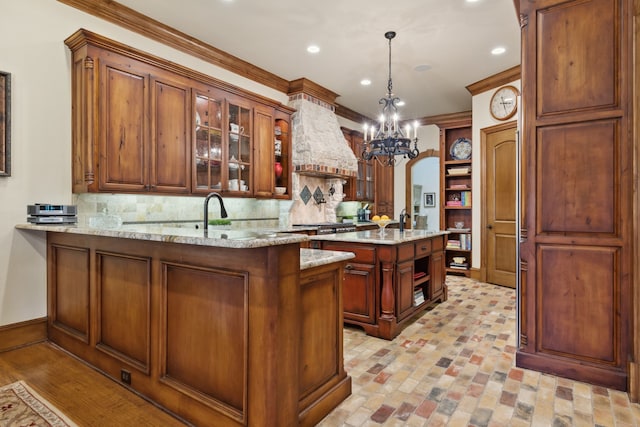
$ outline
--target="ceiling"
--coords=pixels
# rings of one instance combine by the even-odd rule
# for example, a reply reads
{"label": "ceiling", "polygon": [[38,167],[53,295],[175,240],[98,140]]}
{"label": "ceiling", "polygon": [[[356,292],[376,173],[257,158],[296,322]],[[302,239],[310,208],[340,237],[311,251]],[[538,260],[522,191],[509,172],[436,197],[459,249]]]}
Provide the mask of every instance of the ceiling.
{"label": "ceiling", "polygon": [[[464,0],[398,0],[394,2],[377,0],[272,0],[189,0],[173,1],[143,0],[117,0],[121,4],[290,81],[304,77],[338,94],[337,103],[373,119],[380,114],[379,99],[386,94],[388,77],[388,41],[383,34],[390,30],[398,32],[392,43],[392,77],[394,95],[407,102],[399,109],[400,119],[410,119],[471,110],[471,94],[466,90],[466,86],[520,64],[520,31],[513,0],[481,0],[471,3]],[[507,49],[503,55],[495,56],[489,52],[498,45]],[[320,47],[320,53],[310,54],[305,50],[310,43]],[[372,80],[371,86],[363,86],[359,83],[364,77]],[[419,66],[428,66],[426,71],[415,70]]]}

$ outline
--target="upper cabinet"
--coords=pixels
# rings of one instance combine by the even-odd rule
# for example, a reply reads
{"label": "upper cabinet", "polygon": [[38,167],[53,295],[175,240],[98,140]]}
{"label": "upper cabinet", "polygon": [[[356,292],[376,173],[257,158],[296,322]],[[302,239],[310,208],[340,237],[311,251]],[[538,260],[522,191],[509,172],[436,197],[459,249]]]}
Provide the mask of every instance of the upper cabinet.
{"label": "upper cabinet", "polygon": [[73,191],[187,194],[204,194],[218,190],[228,196],[271,197],[290,198],[290,176],[291,172],[289,126],[292,109],[196,72],[80,29],[65,41],[73,53],[72,85],[73,113]]}
{"label": "upper cabinet", "polygon": [[364,161],[361,155],[364,150],[364,139],[362,133],[351,129],[342,128],[343,134],[355,155],[358,161],[357,168],[357,174],[355,178],[350,178],[344,188],[345,197],[344,201],[366,201],[370,202],[374,200],[375,196],[374,192],[375,182],[374,160]]}

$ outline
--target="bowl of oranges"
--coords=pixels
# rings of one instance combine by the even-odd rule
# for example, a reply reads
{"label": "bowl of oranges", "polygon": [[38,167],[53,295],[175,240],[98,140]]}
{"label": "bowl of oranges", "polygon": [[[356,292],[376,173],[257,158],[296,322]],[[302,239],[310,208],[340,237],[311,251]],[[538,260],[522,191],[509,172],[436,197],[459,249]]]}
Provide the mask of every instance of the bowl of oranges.
{"label": "bowl of oranges", "polygon": [[372,222],[373,222],[377,224],[379,228],[380,235],[384,235],[385,233],[385,227],[390,223],[394,221],[388,217],[390,216],[384,215],[375,215],[371,218]]}

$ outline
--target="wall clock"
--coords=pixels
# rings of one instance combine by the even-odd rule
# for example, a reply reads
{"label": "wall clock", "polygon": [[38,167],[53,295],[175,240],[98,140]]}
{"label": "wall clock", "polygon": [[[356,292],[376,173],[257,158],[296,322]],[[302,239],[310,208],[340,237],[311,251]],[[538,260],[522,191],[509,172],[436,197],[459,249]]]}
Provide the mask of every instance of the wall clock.
{"label": "wall clock", "polygon": [[518,89],[513,86],[504,86],[496,90],[491,99],[489,107],[491,115],[497,120],[506,120],[512,117],[517,112],[517,97],[519,93]]}

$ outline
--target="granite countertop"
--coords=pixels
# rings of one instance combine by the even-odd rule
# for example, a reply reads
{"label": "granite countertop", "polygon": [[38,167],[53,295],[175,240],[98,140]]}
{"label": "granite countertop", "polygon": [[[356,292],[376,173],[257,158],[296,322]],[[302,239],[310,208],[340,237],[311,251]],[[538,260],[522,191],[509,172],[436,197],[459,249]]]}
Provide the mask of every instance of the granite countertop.
{"label": "granite countertop", "polygon": [[358,231],[354,232],[332,234],[309,236],[310,240],[334,241],[358,243],[369,243],[387,245],[392,245],[434,237],[449,234],[449,231],[439,231],[417,230],[412,229],[401,232],[397,229],[387,229],[382,235],[379,230]]}
{"label": "granite countertop", "polygon": [[26,223],[15,226],[19,229],[79,234],[99,236],[131,239],[188,244],[206,246],[232,248],[253,248],[303,242],[308,240],[308,236],[304,234],[285,233],[264,229],[229,230],[209,229],[207,236],[205,238],[203,230],[186,227],[180,227],[155,224],[150,225],[140,224],[124,225],[117,228],[92,228],[87,226],[73,225],[39,225]]}
{"label": "granite countertop", "polygon": [[300,253],[300,269],[302,270],[331,263],[355,258],[355,254],[351,252],[339,251],[333,251],[301,248]]}

